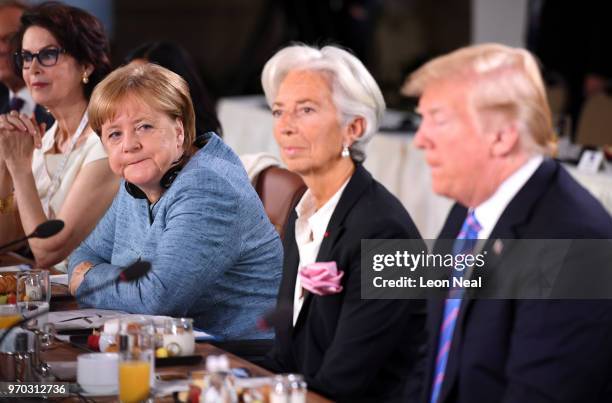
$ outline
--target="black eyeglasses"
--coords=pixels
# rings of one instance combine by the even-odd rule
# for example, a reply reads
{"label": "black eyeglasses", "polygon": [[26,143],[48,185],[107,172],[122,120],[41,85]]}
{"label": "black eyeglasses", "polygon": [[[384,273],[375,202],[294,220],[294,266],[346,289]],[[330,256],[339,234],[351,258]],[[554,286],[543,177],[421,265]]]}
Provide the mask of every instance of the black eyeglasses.
{"label": "black eyeglasses", "polygon": [[35,57],[41,65],[47,67],[53,66],[57,63],[59,55],[62,53],[66,53],[66,50],[61,48],[46,48],[36,53],[32,53],[28,51],[23,51],[19,53],[15,53],[15,62],[18,67],[22,69],[29,69]]}

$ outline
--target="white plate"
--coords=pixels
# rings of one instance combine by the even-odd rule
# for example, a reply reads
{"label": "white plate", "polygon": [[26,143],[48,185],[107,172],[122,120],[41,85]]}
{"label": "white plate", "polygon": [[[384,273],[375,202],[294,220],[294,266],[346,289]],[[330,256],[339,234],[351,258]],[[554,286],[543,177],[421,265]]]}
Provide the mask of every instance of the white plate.
{"label": "white plate", "polygon": [[79,385],[80,389],[79,392],[81,395],[89,397],[94,396],[114,396],[118,395],[119,392],[117,387],[107,388],[101,388],[100,387],[99,392],[95,393],[90,392],[86,392],[81,385]]}

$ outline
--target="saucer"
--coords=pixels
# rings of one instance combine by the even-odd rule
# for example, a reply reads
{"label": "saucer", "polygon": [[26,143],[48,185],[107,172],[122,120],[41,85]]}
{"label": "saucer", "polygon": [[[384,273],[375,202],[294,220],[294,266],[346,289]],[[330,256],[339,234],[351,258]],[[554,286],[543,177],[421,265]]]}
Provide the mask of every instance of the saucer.
{"label": "saucer", "polygon": [[100,386],[95,386],[91,385],[87,387],[88,391],[85,390],[82,385],[79,384],[79,393],[84,396],[115,396],[119,393],[117,385],[110,386],[106,385]]}

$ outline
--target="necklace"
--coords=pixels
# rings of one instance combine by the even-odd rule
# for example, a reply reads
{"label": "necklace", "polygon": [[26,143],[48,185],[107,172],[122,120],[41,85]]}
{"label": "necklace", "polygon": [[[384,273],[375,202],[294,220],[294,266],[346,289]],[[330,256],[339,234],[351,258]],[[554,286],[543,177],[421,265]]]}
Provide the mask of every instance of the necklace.
{"label": "necklace", "polygon": [[64,173],[69,158],[75,146],[88,124],[88,119],[87,112],[85,112],[82,117],[81,121],[74,134],[72,135],[70,143],[65,153],[63,158],[54,173],[50,175],[51,183],[46,194],[42,200],[42,206],[48,218],[51,218],[54,213],[51,208],[50,203],[52,198],[58,190],[60,186],[62,177]]}

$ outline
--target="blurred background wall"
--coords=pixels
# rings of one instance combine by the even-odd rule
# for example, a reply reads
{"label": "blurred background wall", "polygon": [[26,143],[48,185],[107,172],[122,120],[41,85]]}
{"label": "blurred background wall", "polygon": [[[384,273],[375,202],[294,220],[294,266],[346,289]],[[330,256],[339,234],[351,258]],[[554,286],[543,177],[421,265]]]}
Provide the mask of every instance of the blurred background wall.
{"label": "blurred background wall", "polygon": [[[565,32],[568,38],[547,42],[560,55],[578,51],[564,49],[564,42],[579,42],[577,49],[597,48],[597,52],[612,54],[612,48],[608,39],[607,50],[589,43],[591,27],[597,25],[598,14],[605,14],[601,5],[610,2],[595,0],[469,0],[233,0],[65,0],[65,2],[87,9],[103,21],[111,39],[114,64],[120,65],[128,52],[146,41],[161,40],[174,41],[188,50],[194,58],[203,82],[214,98],[235,95],[260,93],[259,76],[264,63],[276,50],[292,41],[300,41],[310,44],[336,43],[352,49],[371,71],[383,90],[389,106],[400,107],[407,101],[399,96],[398,89],[408,73],[430,58],[471,43],[499,42],[513,46],[526,46],[530,23],[538,19],[545,7],[558,9],[552,32]],[[609,34],[609,23],[600,23]]]}

